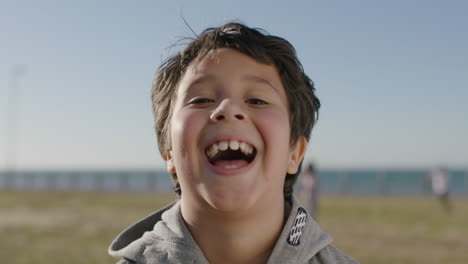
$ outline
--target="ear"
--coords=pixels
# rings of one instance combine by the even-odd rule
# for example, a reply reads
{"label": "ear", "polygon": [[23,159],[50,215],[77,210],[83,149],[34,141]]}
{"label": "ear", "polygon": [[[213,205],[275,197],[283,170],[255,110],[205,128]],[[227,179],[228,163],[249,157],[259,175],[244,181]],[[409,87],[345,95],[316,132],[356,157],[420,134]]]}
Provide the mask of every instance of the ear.
{"label": "ear", "polygon": [[172,157],[172,151],[169,151],[167,155],[164,158],[166,164],[166,168],[169,173],[176,173],[176,170],[174,161]]}
{"label": "ear", "polygon": [[303,136],[299,138],[299,139],[292,148],[291,152],[290,153],[289,161],[287,171],[288,174],[293,174],[297,173],[299,165],[301,162],[305,154],[307,146],[307,142],[306,138]]}

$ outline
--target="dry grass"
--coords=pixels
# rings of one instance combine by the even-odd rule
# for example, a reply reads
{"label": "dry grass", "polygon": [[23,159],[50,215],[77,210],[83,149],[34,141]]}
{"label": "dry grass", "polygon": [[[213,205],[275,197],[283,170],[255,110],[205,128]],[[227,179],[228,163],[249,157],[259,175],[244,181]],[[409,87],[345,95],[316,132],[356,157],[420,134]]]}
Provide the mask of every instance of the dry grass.
{"label": "dry grass", "polygon": [[454,209],[450,213],[446,213],[436,201],[429,197],[425,198],[367,197],[327,197],[322,200],[322,212],[320,220],[321,226],[335,237],[335,245],[344,250],[363,263],[424,263],[429,264],[434,263],[468,263],[468,207],[467,200],[453,200]]}
{"label": "dry grass", "polygon": [[114,237],[128,225],[172,200],[173,196],[165,194],[115,193],[43,193],[21,192],[2,192],[0,196],[0,259],[12,261],[11,263],[19,264],[34,263],[40,264],[65,263],[69,264],[96,263],[115,263],[116,260],[107,255],[107,248]]}
{"label": "dry grass", "polygon": [[[107,248],[112,239],[127,226],[174,199],[171,194],[129,193],[66,193],[24,192],[0,192],[0,259],[13,263],[48,263],[116,263],[115,259],[107,256]],[[454,211],[448,215],[443,212],[436,202],[430,198],[343,197],[326,197],[321,198],[320,225],[335,237],[335,245],[363,263],[468,263],[468,200],[456,200],[454,206]]]}

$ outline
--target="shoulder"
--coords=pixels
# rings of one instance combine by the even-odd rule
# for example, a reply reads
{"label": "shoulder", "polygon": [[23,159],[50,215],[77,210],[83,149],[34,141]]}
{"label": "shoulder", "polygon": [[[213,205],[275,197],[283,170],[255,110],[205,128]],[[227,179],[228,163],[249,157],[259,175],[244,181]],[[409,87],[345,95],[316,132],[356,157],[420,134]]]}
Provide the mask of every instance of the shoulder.
{"label": "shoulder", "polygon": [[314,257],[309,260],[309,264],[357,264],[360,262],[358,262],[335,247],[331,245],[328,245],[319,251]]}
{"label": "shoulder", "polygon": [[156,246],[159,244],[163,244],[165,236],[159,235],[153,232],[156,225],[162,222],[163,214],[171,210],[176,203],[174,202],[162,209],[155,212],[140,220],[126,229],[114,239],[108,250],[110,255],[121,260],[116,263],[121,264],[140,263],[140,260],[144,254],[148,249]]}
{"label": "shoulder", "polygon": [[161,263],[188,263],[195,260],[199,263],[207,263],[201,251],[191,236],[182,218],[180,207],[180,203],[177,202],[145,218],[122,233],[112,244],[109,250],[110,255],[122,260],[116,264],[130,264]]}

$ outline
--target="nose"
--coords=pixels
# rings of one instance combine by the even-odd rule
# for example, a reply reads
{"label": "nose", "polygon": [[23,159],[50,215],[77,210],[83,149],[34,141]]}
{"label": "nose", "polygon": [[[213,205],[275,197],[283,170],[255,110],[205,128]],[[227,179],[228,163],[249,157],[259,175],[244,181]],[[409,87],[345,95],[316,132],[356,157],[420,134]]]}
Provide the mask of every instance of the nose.
{"label": "nose", "polygon": [[211,120],[217,122],[223,120],[243,120],[245,119],[245,115],[242,110],[240,106],[231,100],[229,99],[225,99],[219,104],[213,112],[210,117]]}

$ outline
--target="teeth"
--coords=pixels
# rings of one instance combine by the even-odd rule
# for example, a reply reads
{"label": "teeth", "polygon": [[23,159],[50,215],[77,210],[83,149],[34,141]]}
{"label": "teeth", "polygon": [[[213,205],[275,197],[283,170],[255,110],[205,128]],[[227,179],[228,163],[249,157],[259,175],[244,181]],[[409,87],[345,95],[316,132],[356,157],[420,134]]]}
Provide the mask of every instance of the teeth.
{"label": "teeth", "polygon": [[227,143],[229,142],[223,141],[221,142],[219,142],[218,145],[219,150],[223,151],[226,150],[227,150],[229,144]]}
{"label": "teeth", "polygon": [[207,149],[206,153],[210,159],[211,158],[213,157],[220,151],[224,151],[228,149],[229,148],[233,150],[237,150],[239,149],[246,155],[251,155],[253,152],[253,147],[248,144],[244,142],[240,142],[236,140],[235,140],[228,141],[221,141],[217,143],[212,145]]}
{"label": "teeth", "polygon": [[208,150],[207,153],[210,158],[214,156],[218,153],[218,146],[217,144],[213,144]]}
{"label": "teeth", "polygon": [[234,150],[238,150],[239,148],[239,142],[237,141],[230,141],[229,145],[230,149]]}
{"label": "teeth", "polygon": [[253,148],[251,146],[247,145],[246,148],[245,154],[248,155],[252,154],[253,150]]}
{"label": "teeth", "polygon": [[249,145],[243,142],[240,144],[240,148],[243,153],[247,155],[248,155],[252,154],[253,150],[253,148]]}

